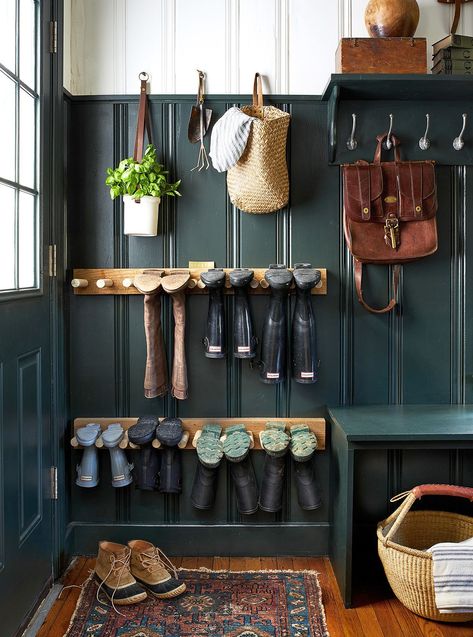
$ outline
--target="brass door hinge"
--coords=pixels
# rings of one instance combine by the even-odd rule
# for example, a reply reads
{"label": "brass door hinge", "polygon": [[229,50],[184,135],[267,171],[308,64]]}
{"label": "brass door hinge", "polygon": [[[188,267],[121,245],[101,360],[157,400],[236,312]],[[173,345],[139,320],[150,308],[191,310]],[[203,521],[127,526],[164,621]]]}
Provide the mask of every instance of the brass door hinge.
{"label": "brass door hinge", "polygon": [[55,466],[51,466],[50,469],[50,498],[53,500],[58,500],[58,488],[57,467]]}
{"label": "brass door hinge", "polygon": [[49,42],[49,52],[52,53],[57,53],[57,47],[58,39],[57,35],[58,25],[57,21],[50,21],[49,26],[49,33],[50,37]]}
{"label": "brass door hinge", "polygon": [[56,244],[48,245],[48,269],[49,277],[56,277],[57,273],[57,262],[56,255],[57,251],[56,248]]}

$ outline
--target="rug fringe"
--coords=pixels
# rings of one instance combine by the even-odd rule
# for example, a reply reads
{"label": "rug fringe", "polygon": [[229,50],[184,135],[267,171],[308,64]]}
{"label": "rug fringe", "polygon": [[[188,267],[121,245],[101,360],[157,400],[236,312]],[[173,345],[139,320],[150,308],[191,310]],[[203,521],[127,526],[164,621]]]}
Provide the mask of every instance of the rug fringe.
{"label": "rug fringe", "polygon": [[298,573],[310,574],[318,576],[320,575],[320,572],[314,570],[308,569],[260,569],[256,570],[246,569],[242,570],[224,569],[212,569],[205,567],[193,568],[179,567],[177,571],[198,572],[229,573],[235,573],[239,574],[246,573],[289,573],[293,574]]}
{"label": "rug fringe", "polygon": [[79,611],[83,596],[85,595],[87,586],[92,579],[94,575],[94,571],[91,571],[87,578],[83,583],[81,592],[77,600],[75,608],[71,618],[67,629],[63,636],[63,637],[67,637],[72,627],[72,625],[78,612]]}

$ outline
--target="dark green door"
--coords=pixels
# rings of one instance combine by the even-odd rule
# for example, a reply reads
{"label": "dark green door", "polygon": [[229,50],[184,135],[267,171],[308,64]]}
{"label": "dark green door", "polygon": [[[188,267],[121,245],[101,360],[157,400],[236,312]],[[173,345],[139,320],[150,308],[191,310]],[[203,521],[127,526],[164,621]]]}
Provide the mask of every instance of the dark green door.
{"label": "dark green door", "polygon": [[40,64],[46,42],[45,4],[28,0],[11,0],[3,5],[2,18],[3,24],[0,52],[0,95],[1,105],[0,137],[2,149],[0,161],[0,618],[0,635],[7,637],[15,635],[43,593],[47,591],[52,579],[52,518],[50,473],[51,465],[51,377],[49,251],[49,195],[46,155],[48,126],[47,99],[49,80],[45,83],[44,65]]}

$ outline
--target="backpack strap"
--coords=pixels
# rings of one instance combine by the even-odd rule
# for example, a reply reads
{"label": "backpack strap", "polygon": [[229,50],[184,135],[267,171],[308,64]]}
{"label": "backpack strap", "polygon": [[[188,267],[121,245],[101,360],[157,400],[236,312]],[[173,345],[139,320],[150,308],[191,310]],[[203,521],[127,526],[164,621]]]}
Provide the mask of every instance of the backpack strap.
{"label": "backpack strap", "polygon": [[398,264],[394,265],[392,277],[393,296],[388,305],[383,308],[377,309],[373,308],[364,301],[362,289],[362,280],[363,264],[354,257],[354,270],[355,284],[358,300],[365,309],[373,313],[382,314],[389,312],[396,306],[397,302],[400,272],[400,265]]}

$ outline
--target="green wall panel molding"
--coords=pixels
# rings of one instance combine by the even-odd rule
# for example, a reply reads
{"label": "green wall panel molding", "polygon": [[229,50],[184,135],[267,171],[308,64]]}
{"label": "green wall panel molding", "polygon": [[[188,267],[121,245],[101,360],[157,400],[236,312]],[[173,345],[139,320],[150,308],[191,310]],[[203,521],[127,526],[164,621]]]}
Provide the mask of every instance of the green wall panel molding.
{"label": "green wall panel molding", "polygon": [[[149,96],[153,133],[161,157],[175,176],[183,179],[182,198],[160,209],[159,236],[152,238],[125,237],[122,233],[121,201],[111,202],[104,183],[105,168],[132,153],[138,99],[133,96],[67,98],[69,120],[67,145],[68,267],[186,267],[189,260],[214,260],[219,267],[267,266],[270,262],[307,260],[328,269],[328,295],[313,298],[319,337],[320,381],[307,387],[290,381],[278,387],[261,384],[257,372],[245,361],[205,359],[202,346],[208,298],[195,296],[187,300],[187,351],[191,397],[179,403],[170,398],[148,400],[143,397],[145,350],[141,297],[75,298],[70,287],[65,291],[69,362],[69,420],[89,414],[106,417],[153,413],[186,417],[326,416],[326,405],[473,403],[473,307],[471,251],[473,231],[467,212],[473,203],[472,167],[437,167],[439,202],[439,250],[435,255],[403,267],[398,310],[389,316],[372,316],[361,308],[353,295],[352,262],[343,240],[339,167],[327,164],[327,103],[316,96],[273,96],[270,101],[292,112],[288,149],[291,191],[289,206],[276,214],[248,215],[230,204],[224,176],[212,170],[191,173],[198,150],[187,141],[187,121],[195,96]],[[192,509],[188,497],[196,462],[194,454],[184,456],[184,495],[180,497],[141,493],[137,489],[112,490],[106,453],[101,456],[101,483],[93,494],[74,485],[76,454],[67,447],[70,504],[68,514],[71,535],[70,550],[92,548],[97,537],[116,537],[124,523],[136,534],[146,528],[184,529],[181,535],[202,527],[200,551],[212,554],[212,528],[216,527],[222,552],[234,553],[239,532],[244,533],[247,554],[256,554],[265,524],[292,535],[302,554],[323,554],[328,548],[331,503],[337,492],[337,467],[331,463],[329,448],[314,459],[325,505],[317,512],[304,512],[298,507],[293,478],[289,471],[283,511],[276,516],[261,513],[240,519],[227,469],[222,467],[216,509],[203,514]],[[404,451],[393,449],[378,459],[367,458],[367,468],[383,494],[412,474],[405,472]],[[370,158],[374,147],[369,119],[373,102],[354,96],[360,123],[361,150]],[[367,296],[372,300],[386,298],[390,274],[385,266],[367,266]],[[437,472],[472,481],[467,464],[447,453],[439,455]],[[249,96],[209,96],[215,122],[230,105],[249,102]],[[356,518],[381,519],[386,511],[382,497],[356,511]],[[267,306],[267,297],[250,298],[258,336]],[[172,315],[165,302],[163,320],[168,361],[172,360]],[[407,147],[422,136],[426,110],[410,132]],[[433,468],[422,455],[418,475],[429,481]],[[374,128],[385,125],[384,106],[378,100]],[[344,126],[351,123],[351,105],[341,100],[339,113],[345,108],[350,122],[338,121],[345,140]],[[260,480],[263,456],[254,453],[257,475]],[[229,327],[233,299],[225,299]],[[278,550],[277,531],[268,553]]]}

